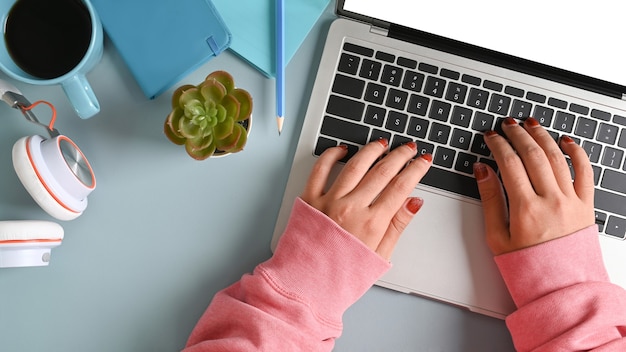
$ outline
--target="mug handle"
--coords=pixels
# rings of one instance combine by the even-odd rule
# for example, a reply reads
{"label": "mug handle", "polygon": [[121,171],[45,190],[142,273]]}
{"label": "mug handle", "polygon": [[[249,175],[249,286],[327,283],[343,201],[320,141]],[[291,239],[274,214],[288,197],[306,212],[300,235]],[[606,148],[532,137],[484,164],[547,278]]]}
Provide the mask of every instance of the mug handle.
{"label": "mug handle", "polygon": [[100,105],[84,74],[78,74],[67,79],[61,83],[63,89],[79,117],[83,119],[87,119],[97,114],[100,110]]}

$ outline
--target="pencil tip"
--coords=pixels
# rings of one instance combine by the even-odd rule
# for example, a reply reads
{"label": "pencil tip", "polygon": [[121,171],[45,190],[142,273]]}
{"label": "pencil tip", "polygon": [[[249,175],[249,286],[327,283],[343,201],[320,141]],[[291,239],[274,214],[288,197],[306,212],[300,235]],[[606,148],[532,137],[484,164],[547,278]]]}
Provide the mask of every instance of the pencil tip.
{"label": "pencil tip", "polygon": [[279,137],[281,134],[283,125],[284,117],[282,116],[277,116],[276,120],[278,129]]}

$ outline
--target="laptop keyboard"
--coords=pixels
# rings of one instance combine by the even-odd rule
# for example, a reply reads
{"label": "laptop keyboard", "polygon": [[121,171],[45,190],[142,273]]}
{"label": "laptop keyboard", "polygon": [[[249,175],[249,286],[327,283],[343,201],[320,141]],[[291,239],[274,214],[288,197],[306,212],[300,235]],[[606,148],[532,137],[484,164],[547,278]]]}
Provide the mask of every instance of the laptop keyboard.
{"label": "laptop keyboard", "polygon": [[388,138],[392,149],[409,141],[416,141],[420,154],[429,153],[433,154],[433,165],[420,183],[476,199],[480,199],[472,168],[476,160],[488,164],[497,170],[497,166],[483,139],[483,131],[499,130],[504,117],[511,116],[521,121],[530,116],[535,117],[557,141],[561,135],[568,135],[584,148],[591,160],[594,173],[596,221],[601,233],[617,239],[626,239],[626,165],[624,161],[626,148],[626,118],[589,105],[559,99],[511,85],[446,67],[436,62],[427,62],[405,55],[397,55],[346,42],[339,60],[331,93],[328,99],[314,154],[318,156],[327,148],[342,144],[348,145],[348,155],[342,161],[346,161],[368,142],[381,138]]}

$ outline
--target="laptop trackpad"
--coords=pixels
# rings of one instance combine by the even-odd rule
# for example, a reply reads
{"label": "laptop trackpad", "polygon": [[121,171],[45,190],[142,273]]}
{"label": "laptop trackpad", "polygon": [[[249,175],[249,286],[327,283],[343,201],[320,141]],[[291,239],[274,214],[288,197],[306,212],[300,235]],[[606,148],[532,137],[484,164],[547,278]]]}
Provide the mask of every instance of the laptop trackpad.
{"label": "laptop trackpad", "polygon": [[464,201],[428,191],[419,188],[412,194],[424,198],[425,204],[404,232],[396,248],[392,259],[393,267],[377,284],[381,286],[434,299],[469,309],[476,312],[500,318],[512,313],[515,307],[495,264],[493,257],[485,242],[482,208],[477,202]]}

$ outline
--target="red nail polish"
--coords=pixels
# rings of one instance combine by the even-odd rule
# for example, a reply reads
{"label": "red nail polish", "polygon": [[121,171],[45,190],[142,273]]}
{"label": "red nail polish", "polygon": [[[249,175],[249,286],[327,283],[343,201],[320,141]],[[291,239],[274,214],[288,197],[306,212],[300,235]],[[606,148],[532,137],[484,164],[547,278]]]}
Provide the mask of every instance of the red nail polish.
{"label": "red nail polish", "polygon": [[416,151],[417,151],[417,144],[415,142],[411,141],[411,142],[406,143],[406,147],[407,145],[411,150]]}
{"label": "red nail polish", "polygon": [[416,214],[421,208],[422,207],[424,202],[422,198],[417,197],[413,197],[411,198],[410,198],[407,204],[407,208],[412,214]]}
{"label": "red nail polish", "polygon": [[512,126],[517,125],[517,121],[513,118],[512,117],[508,117],[504,120],[504,124],[510,126]]}
{"label": "red nail polish", "polygon": [[481,181],[487,178],[489,174],[486,165],[478,162],[476,164],[475,162],[473,168],[475,177],[477,181]]}
{"label": "red nail polish", "polygon": [[575,143],[575,141],[570,137],[566,135],[565,135],[561,137],[561,141],[568,144]]}
{"label": "red nail polish", "polygon": [[540,123],[534,118],[530,117],[524,121],[524,124],[529,126],[530,127],[536,127],[540,126]]}
{"label": "red nail polish", "polygon": [[345,144],[339,144],[338,147],[344,150],[348,150],[348,146]]}
{"label": "red nail polish", "polygon": [[388,140],[385,138],[381,138],[377,140],[383,147],[384,148],[386,149],[388,146]]}
{"label": "red nail polish", "polygon": [[487,137],[491,137],[499,134],[496,131],[492,130],[487,130],[489,131],[485,131],[484,134]]}
{"label": "red nail polish", "polygon": [[429,162],[429,163],[433,161],[433,159],[432,154],[428,153],[426,154],[422,154],[420,157],[425,160]]}

